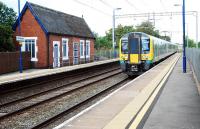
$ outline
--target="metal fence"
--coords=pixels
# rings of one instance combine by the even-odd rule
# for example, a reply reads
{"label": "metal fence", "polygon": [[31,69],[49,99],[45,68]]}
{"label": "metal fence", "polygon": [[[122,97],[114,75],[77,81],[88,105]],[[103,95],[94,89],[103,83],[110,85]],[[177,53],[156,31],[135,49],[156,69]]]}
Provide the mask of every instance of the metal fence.
{"label": "metal fence", "polygon": [[120,57],[119,56],[119,52],[116,48],[116,50],[109,49],[111,50],[103,49],[99,49],[101,50],[95,50],[95,56],[94,57],[95,61],[102,60],[112,59]]}
{"label": "metal fence", "polygon": [[192,64],[196,75],[199,82],[200,82],[200,49],[194,48],[186,48],[186,54],[187,60],[188,58],[191,64]]}
{"label": "metal fence", "polygon": [[83,64],[96,61],[100,61],[105,60],[114,59],[119,57],[119,53],[117,49],[114,51],[111,49],[107,50],[109,49],[102,49],[100,50],[95,50],[95,53],[91,55],[89,56],[91,57],[81,58],[77,57],[77,60],[74,60],[76,59],[72,56],[69,56],[69,59],[65,60],[62,59],[62,57],[60,57],[61,63],[60,61],[60,66],[69,66],[74,65]]}

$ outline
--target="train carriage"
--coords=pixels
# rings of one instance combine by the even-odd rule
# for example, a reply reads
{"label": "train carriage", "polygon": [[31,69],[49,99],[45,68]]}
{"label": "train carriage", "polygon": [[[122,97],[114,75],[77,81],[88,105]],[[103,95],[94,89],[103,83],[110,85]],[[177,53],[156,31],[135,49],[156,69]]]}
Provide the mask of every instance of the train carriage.
{"label": "train carriage", "polygon": [[178,46],[177,45],[167,41],[160,39],[144,33],[140,32],[130,32],[132,33],[125,34],[120,40],[119,50],[120,56],[120,65],[122,70],[129,75],[136,75],[141,73],[142,72],[147,70],[153,65],[157,62],[176,52],[178,48]]}

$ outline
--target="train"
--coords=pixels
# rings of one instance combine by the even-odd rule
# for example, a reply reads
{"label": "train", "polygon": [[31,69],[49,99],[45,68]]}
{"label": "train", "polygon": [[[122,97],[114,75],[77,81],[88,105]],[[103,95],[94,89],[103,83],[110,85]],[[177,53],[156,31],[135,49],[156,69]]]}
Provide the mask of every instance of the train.
{"label": "train", "polygon": [[148,70],[154,65],[158,62],[171,55],[177,52],[178,50],[178,45],[174,43],[158,38],[155,37],[142,32],[132,32],[125,34],[120,40],[119,46],[119,50],[120,66],[123,72],[130,76],[142,74],[141,73]]}

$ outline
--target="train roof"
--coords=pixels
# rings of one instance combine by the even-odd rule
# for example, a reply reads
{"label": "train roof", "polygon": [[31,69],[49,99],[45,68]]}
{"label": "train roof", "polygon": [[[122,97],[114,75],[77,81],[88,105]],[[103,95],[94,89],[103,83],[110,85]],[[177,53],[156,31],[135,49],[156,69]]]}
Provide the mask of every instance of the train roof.
{"label": "train roof", "polygon": [[131,34],[138,34],[144,36],[151,36],[143,32],[130,32],[128,33],[123,36],[121,36],[123,37],[121,38],[126,37]]}
{"label": "train roof", "polygon": [[168,43],[176,45],[176,44],[162,39],[160,38],[158,38],[154,36],[147,34],[143,32],[130,32],[128,33],[121,37],[123,38],[121,39],[126,38],[129,36],[127,35],[134,34],[138,34],[145,37],[150,37],[148,38],[152,37],[154,39],[159,40],[164,42],[168,42]]}

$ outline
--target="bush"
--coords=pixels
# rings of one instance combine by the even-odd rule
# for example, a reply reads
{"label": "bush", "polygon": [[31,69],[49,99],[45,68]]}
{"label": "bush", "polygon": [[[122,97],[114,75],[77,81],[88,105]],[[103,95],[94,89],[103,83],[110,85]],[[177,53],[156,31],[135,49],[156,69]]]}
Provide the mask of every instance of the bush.
{"label": "bush", "polygon": [[11,27],[3,25],[0,25],[0,52],[12,51],[16,50],[13,48],[15,48],[13,43],[13,39],[12,38],[13,32],[11,28]]}

